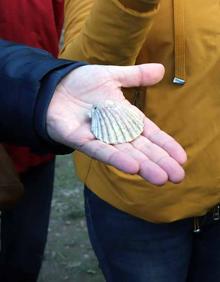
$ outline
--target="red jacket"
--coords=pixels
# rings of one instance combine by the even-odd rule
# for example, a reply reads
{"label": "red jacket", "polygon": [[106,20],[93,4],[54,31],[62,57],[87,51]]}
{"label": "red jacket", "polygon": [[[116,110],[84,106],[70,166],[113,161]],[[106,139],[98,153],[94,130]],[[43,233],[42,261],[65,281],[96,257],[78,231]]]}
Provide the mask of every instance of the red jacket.
{"label": "red jacket", "polygon": [[[19,43],[23,43],[35,47],[43,48],[56,56],[58,55],[59,41],[63,23],[63,11],[64,5],[63,0],[0,0],[0,38],[1,38]],[[13,145],[5,145],[6,148],[14,162],[18,172],[24,172],[30,167],[35,166],[48,161],[54,157],[51,154],[43,155],[38,155],[33,153],[29,147],[20,147]]]}

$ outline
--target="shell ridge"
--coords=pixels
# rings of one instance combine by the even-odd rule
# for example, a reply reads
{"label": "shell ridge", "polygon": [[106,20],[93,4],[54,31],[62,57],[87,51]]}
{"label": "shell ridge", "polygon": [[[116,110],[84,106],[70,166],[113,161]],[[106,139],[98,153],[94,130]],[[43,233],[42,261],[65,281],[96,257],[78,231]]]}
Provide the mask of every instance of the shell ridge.
{"label": "shell ridge", "polygon": [[[106,114],[106,115],[108,119],[111,131],[110,137],[111,141],[110,143],[115,144],[119,143],[118,135],[118,131],[117,128],[118,130],[117,120],[113,113],[108,109],[105,110]],[[116,124],[116,128],[115,126]]]}
{"label": "shell ridge", "polygon": [[129,120],[126,116],[125,114],[123,117],[125,123],[126,123],[129,133],[130,139],[133,140],[138,137],[141,133],[142,132],[142,128],[136,126],[136,124],[134,120],[130,118]]}
{"label": "shell ridge", "polygon": [[122,143],[129,142],[133,140],[139,136],[142,132],[144,128],[144,120],[142,116],[134,109],[132,105],[126,105],[122,103],[117,103],[112,101],[111,104],[99,105],[93,107],[91,111],[91,119],[92,117],[91,125],[91,130],[97,139],[109,144],[117,144]]}
{"label": "shell ridge", "polygon": [[132,104],[131,106],[133,108],[129,109],[131,108],[127,109],[127,110],[132,117],[138,120],[142,117],[141,116],[138,112],[137,113],[135,108]]}
{"label": "shell ridge", "polygon": [[[130,137],[127,135],[129,135],[129,131],[128,128],[124,122],[124,120],[120,117],[122,117],[121,112],[122,111],[118,111],[117,107],[115,110],[115,116],[118,128],[120,129],[121,137],[120,143],[127,142],[129,142]],[[123,123],[121,122],[119,121],[123,121]]]}
{"label": "shell ridge", "polygon": [[141,116],[137,113],[129,109],[128,110],[130,116],[127,117],[132,118],[133,118],[133,121],[139,126],[140,126],[141,129],[142,125]]}
{"label": "shell ridge", "polygon": [[128,120],[129,118],[132,122],[132,126],[136,129],[137,127],[139,130],[143,130],[143,121],[142,121],[140,116],[136,116],[134,115],[132,119],[132,116],[128,116]]}
{"label": "shell ridge", "polygon": [[91,116],[92,120],[91,129],[94,135],[96,136],[98,134],[97,127],[97,113],[94,111],[92,111]]}
{"label": "shell ridge", "polygon": [[125,124],[127,129],[127,133],[128,135],[129,141],[133,139],[134,135],[134,132],[133,134],[132,129],[136,131],[136,127],[135,129],[134,126],[130,124],[131,123],[127,120],[126,119],[124,115],[122,118]]}
{"label": "shell ridge", "polygon": [[[130,135],[132,138],[132,139],[137,137],[143,132],[144,126],[143,119],[141,119],[141,117],[138,113],[133,111],[129,108],[124,107],[123,106],[124,110],[121,114],[122,118],[123,118],[124,122],[129,130]],[[129,112],[129,116],[128,114]],[[131,130],[132,129],[134,130]]]}
{"label": "shell ridge", "polygon": [[128,140],[125,142],[129,142],[132,138],[132,134],[130,129],[128,120],[127,120],[126,116],[123,111],[119,111],[119,113],[117,110],[116,114],[117,112],[118,117],[122,120],[124,124],[124,128],[122,128],[122,132],[123,134],[124,140]]}
{"label": "shell ridge", "polygon": [[100,114],[100,112],[101,111],[97,110],[97,123],[98,133],[97,133],[101,141],[103,141],[103,137],[102,126],[102,122]]}
{"label": "shell ridge", "polygon": [[[109,140],[111,135],[110,130],[108,126],[105,125],[107,124],[103,122],[103,134],[105,137],[104,139],[106,143],[109,143]],[[100,112],[100,114],[102,118],[103,121],[107,121],[108,117],[106,114],[105,108],[104,110],[103,108]]]}
{"label": "shell ridge", "polygon": [[122,117],[129,130],[130,134],[130,136],[134,136],[132,134],[132,130],[130,130],[131,128],[129,127],[133,127],[132,128],[135,132],[136,134],[136,132],[141,130],[143,128],[138,125],[138,127],[136,121],[137,120],[131,119],[133,118],[124,113],[122,113]]}

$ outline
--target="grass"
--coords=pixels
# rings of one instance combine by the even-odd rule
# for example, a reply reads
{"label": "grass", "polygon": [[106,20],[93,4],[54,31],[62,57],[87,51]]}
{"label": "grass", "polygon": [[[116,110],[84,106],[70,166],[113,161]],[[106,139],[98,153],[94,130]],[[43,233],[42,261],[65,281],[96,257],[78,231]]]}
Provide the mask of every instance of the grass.
{"label": "grass", "polygon": [[88,238],[84,214],[83,191],[83,186],[74,173],[73,165],[71,155],[67,156],[58,156],[56,163],[56,171],[54,195],[52,205],[51,219],[50,223],[48,241],[42,268],[40,275],[39,282],[103,282],[105,281],[99,269],[97,261],[95,257]]}

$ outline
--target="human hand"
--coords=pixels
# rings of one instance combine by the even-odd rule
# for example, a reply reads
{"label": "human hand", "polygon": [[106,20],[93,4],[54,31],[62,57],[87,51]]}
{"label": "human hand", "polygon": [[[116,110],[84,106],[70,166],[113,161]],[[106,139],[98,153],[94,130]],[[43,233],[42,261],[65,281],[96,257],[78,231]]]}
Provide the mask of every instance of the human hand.
{"label": "human hand", "polygon": [[147,64],[143,65],[125,67],[111,66],[104,66],[90,65],[81,67],[71,72],[59,83],[49,106],[47,116],[47,127],[48,133],[53,140],[78,150],[96,159],[113,166],[126,173],[139,175],[153,184],[158,185],[164,185],[168,180],[176,184],[184,179],[184,171],[181,165],[186,161],[186,154],[182,147],[171,137],[167,134],[159,129],[155,124],[146,117],[144,118],[145,123],[144,130],[141,136],[129,143],[113,145],[109,145],[97,140],[91,132],[89,114],[92,106],[108,100],[118,101],[128,103],[121,90],[121,87],[146,86],[152,85],[158,82],[162,79],[164,72],[163,66],[159,64]]}

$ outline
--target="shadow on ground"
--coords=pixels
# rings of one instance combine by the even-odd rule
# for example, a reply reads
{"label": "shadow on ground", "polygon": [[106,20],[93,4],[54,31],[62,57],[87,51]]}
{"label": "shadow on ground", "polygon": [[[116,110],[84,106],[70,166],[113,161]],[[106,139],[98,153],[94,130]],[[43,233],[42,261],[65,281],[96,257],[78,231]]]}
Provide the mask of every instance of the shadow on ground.
{"label": "shadow on ground", "polygon": [[56,170],[55,187],[53,200],[48,242],[43,265],[39,280],[39,282],[104,282],[104,279],[98,267],[97,261],[94,255],[89,242],[85,223],[83,203],[83,186],[74,174],[72,160],[71,156],[58,156],[56,163]]}

